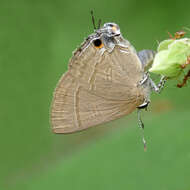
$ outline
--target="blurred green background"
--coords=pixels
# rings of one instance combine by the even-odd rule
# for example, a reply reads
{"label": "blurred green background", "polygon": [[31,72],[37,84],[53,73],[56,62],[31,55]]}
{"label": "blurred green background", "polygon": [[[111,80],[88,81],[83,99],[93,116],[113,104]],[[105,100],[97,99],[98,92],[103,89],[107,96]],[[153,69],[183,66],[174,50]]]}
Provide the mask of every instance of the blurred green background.
{"label": "blurred green background", "polygon": [[[189,97],[190,85],[180,89],[176,88],[177,81],[167,83],[165,89],[160,95],[152,94],[152,103],[147,112],[143,112],[143,120],[145,124],[145,134],[147,141],[148,150],[144,153],[142,141],[141,132],[137,124],[136,112],[119,120],[72,135],[56,135],[51,133],[49,121],[49,111],[54,88],[62,73],[67,70],[68,61],[72,53],[93,30],[90,14],[90,10],[94,10],[97,19],[101,18],[103,22],[116,22],[120,27],[124,37],[128,39],[138,50],[145,49],[156,49],[158,41],[168,38],[167,31],[173,33],[185,27],[190,27],[190,1],[182,1],[176,2],[167,0],[161,1],[114,0],[106,1],[98,0],[94,1],[44,0],[0,0],[0,82],[1,86],[0,99],[0,190],[20,190],[65,189],[69,190],[78,189],[107,190],[124,189],[185,190],[190,189],[190,105]],[[154,79],[158,80],[154,75]]]}

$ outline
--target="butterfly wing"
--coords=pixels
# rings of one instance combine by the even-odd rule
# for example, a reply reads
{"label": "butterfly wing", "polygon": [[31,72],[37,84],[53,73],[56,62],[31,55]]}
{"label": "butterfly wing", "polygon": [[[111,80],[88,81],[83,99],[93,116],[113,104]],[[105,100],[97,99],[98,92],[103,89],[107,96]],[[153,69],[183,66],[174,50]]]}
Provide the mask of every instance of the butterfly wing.
{"label": "butterfly wing", "polygon": [[51,118],[52,125],[54,133],[70,133],[83,130],[84,129],[119,118],[130,113],[144,101],[144,94],[137,84],[142,78],[142,70],[140,61],[135,53],[131,52],[129,48],[124,49],[116,45],[112,52],[110,53],[104,49],[98,49],[91,44],[87,40],[83,46],[82,44],[82,51],[81,49],[75,52],[73,57],[70,62],[69,69],[62,77],[56,88],[52,105]]}

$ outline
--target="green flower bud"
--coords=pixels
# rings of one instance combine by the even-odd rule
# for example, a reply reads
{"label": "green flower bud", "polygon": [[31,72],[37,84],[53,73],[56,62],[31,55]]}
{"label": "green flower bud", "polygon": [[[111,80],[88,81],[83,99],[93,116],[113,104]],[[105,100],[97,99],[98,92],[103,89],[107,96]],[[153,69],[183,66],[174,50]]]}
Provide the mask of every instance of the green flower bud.
{"label": "green flower bud", "polygon": [[163,75],[169,78],[172,78],[177,77],[182,73],[182,69],[180,66],[186,63],[188,55],[189,57],[190,55],[190,39],[186,38],[181,39],[176,40],[168,39],[170,40],[165,40],[159,44],[158,51],[154,59],[152,67],[148,70],[151,72]]}

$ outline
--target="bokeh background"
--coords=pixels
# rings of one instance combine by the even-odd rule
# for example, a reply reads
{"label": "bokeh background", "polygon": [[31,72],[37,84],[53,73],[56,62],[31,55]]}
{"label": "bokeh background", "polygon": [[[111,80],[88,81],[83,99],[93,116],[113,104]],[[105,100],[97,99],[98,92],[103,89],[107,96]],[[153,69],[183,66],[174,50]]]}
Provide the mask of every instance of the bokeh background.
{"label": "bokeh background", "polygon": [[[143,112],[143,120],[145,124],[145,135],[147,142],[148,150],[144,153],[141,132],[137,124],[136,112],[123,118],[76,134],[66,135],[58,135],[52,134],[49,122],[49,113],[53,90],[60,77],[67,69],[67,65],[72,53],[93,30],[90,14],[90,10],[94,10],[96,19],[101,18],[103,22],[115,22],[119,24],[124,37],[128,39],[138,50],[145,49],[156,49],[158,41],[168,38],[167,31],[173,33],[185,27],[190,27],[190,1],[172,1],[166,0],[162,1],[112,0],[80,1],[62,0],[0,0],[0,129],[0,190],[40,190],[45,189],[90,190],[124,189],[185,190],[190,189],[190,105],[189,97],[190,84],[181,89],[176,88],[177,81],[169,81],[161,95],[152,94],[152,103],[147,112]],[[158,76],[153,76],[154,80],[158,80]]]}

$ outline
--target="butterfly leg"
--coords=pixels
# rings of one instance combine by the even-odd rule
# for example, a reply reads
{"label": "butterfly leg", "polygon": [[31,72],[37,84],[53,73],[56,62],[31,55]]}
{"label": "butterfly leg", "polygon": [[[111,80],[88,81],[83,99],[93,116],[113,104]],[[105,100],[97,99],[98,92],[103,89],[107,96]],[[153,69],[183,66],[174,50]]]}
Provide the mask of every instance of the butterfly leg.
{"label": "butterfly leg", "polygon": [[146,86],[144,85],[149,85],[151,89],[152,90],[158,93],[160,93],[164,86],[167,80],[167,77],[163,76],[161,76],[161,78],[157,86],[155,83],[150,77],[148,72],[146,72],[143,79],[139,82],[139,85],[143,86],[142,85]]}
{"label": "butterfly leg", "polygon": [[164,86],[167,80],[167,77],[163,76],[162,75],[160,81],[157,86],[151,78],[150,79],[150,85],[151,89],[157,93],[160,93]]}

